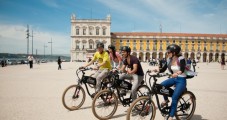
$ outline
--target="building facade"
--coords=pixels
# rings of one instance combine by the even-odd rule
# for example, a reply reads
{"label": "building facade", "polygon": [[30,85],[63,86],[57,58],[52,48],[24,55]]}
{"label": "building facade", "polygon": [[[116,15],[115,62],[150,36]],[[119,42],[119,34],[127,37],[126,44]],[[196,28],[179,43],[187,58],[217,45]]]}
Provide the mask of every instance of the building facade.
{"label": "building facade", "polygon": [[92,57],[96,50],[96,44],[99,42],[103,42],[106,49],[111,42],[111,37],[110,33],[111,25],[111,16],[109,15],[104,19],[77,19],[75,15],[73,14],[71,17],[71,61],[83,60],[87,60],[87,58]]}
{"label": "building facade", "polygon": [[83,60],[87,60],[88,58],[92,57],[96,50],[96,44],[99,42],[103,42],[106,50],[109,44],[115,45],[117,50],[119,50],[121,46],[130,46],[132,50],[132,54],[138,57],[142,61],[146,61],[152,58],[157,59],[161,59],[166,57],[167,52],[166,50],[167,46],[174,43],[179,45],[182,49],[182,54],[187,58],[195,59],[201,62],[205,62],[216,61],[220,60],[222,56],[223,57],[227,58],[227,34],[201,34],[179,33],[165,33],[143,32],[115,32],[111,33],[111,16],[109,15],[104,19],[77,19],[74,13],[71,17],[71,61]]}
{"label": "building facade", "polygon": [[187,58],[195,59],[201,62],[213,61],[217,61],[221,59],[221,57],[223,57],[227,58],[226,56],[227,46],[227,35],[225,34],[192,34],[186,33],[188,34],[182,33],[159,33],[147,32],[149,33],[143,32],[113,32],[115,33],[111,33],[111,38],[112,44],[114,44],[118,50],[122,46],[130,46],[132,50],[132,55],[134,55],[138,57],[141,61],[146,61],[152,58],[156,59],[160,59],[165,58],[167,53],[166,49],[168,45],[169,45],[174,43],[180,45],[182,50],[182,55],[183,55]]}

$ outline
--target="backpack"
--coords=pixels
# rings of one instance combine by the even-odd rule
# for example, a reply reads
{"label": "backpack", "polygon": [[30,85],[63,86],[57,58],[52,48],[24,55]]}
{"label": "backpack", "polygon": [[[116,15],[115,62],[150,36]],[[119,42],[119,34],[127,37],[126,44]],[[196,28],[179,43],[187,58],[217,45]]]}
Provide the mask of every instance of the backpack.
{"label": "backpack", "polygon": [[[197,76],[197,73],[191,70],[189,66],[188,67],[186,63],[185,65],[185,69],[184,72],[186,76],[186,79],[189,79],[195,77],[193,76]],[[180,58],[179,56],[177,63],[179,67],[180,65],[180,60],[185,59],[182,55]],[[171,61],[172,60],[168,60],[167,64],[169,67],[169,64]],[[186,62],[186,61],[185,60],[185,62]]]}

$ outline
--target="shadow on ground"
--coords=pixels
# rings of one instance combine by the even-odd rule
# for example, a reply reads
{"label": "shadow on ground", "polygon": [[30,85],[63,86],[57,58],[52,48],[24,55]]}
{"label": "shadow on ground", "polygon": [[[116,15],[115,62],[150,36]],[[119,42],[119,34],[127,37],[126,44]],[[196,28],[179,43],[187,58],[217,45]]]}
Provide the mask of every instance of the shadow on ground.
{"label": "shadow on ground", "polygon": [[209,120],[204,118],[201,116],[201,115],[193,115],[192,119],[190,120]]}

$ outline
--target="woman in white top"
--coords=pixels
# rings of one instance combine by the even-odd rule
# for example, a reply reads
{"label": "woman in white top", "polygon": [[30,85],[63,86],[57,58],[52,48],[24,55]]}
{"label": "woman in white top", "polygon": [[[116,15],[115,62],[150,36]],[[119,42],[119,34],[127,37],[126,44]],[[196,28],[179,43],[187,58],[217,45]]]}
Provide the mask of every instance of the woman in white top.
{"label": "woman in white top", "polygon": [[109,45],[108,48],[110,59],[112,64],[112,68],[116,68],[115,67],[119,69],[120,69],[122,62],[122,58],[118,52],[116,52],[115,46],[111,45]]}
{"label": "woman in white top", "polygon": [[[158,70],[154,70],[154,71],[159,72],[163,72],[168,68],[171,73],[172,73],[172,77],[162,82],[161,85],[166,87],[170,87],[174,85],[175,85],[175,89],[173,94],[172,96],[172,100],[170,112],[168,120],[172,120],[175,114],[177,107],[177,102],[180,95],[185,91],[186,87],[186,74],[184,73],[186,64],[185,61],[185,59],[179,59],[182,58],[180,54],[181,49],[178,45],[174,44],[167,46],[168,58],[168,59],[166,63],[163,68],[162,68]],[[165,101],[163,102],[162,102],[161,106],[163,106],[167,105],[169,101],[167,96],[164,96]]]}

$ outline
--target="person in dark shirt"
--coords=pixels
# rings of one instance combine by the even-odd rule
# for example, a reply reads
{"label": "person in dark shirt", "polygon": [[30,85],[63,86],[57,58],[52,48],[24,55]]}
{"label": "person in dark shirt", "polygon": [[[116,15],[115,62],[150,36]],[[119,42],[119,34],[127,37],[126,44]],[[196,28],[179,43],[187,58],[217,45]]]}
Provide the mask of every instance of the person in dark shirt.
{"label": "person in dark shirt", "polygon": [[60,56],[58,58],[58,70],[61,70],[61,64],[62,62]]}
{"label": "person in dark shirt", "polygon": [[[119,77],[120,80],[124,80],[126,79],[130,80],[134,80],[131,91],[131,93],[132,97],[131,95],[132,100],[135,100],[137,96],[136,93],[136,91],[140,84],[143,80],[144,74],[142,67],[138,58],[135,56],[130,55],[131,51],[131,48],[127,46],[123,46],[121,49],[122,56],[124,60],[123,61],[123,65],[120,70],[123,72],[125,72],[128,74],[121,74]],[[127,66],[127,70],[126,68]]]}
{"label": "person in dark shirt", "polygon": [[193,59],[192,64],[194,72],[196,71],[195,65],[196,67],[196,63],[195,59]]}

